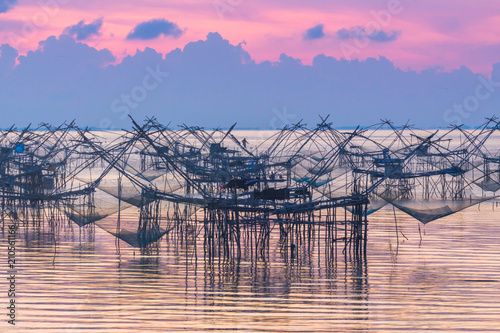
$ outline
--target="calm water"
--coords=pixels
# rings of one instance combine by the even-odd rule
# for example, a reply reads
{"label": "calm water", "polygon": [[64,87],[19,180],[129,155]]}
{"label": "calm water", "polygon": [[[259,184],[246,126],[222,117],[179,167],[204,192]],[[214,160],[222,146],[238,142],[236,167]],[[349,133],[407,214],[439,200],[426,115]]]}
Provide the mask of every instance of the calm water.
{"label": "calm water", "polygon": [[6,323],[7,283],[6,234],[2,234],[1,250],[2,280],[1,297],[3,312],[0,328],[2,332],[35,329],[50,332],[71,332],[97,329],[101,332],[134,331],[198,332],[206,331],[279,332],[342,332],[459,331],[492,332],[500,330],[500,227],[497,209],[491,201],[423,226],[411,218],[397,211],[399,234],[397,238],[392,208],[387,207],[369,217],[369,236],[366,257],[343,254],[340,246],[335,260],[327,260],[317,233],[313,245],[299,245],[295,259],[281,253],[277,245],[277,230],[273,232],[268,253],[263,257],[245,249],[241,261],[204,260],[203,234],[198,235],[196,244],[189,242],[187,247],[173,235],[161,240],[157,248],[143,254],[122,242],[117,245],[113,236],[98,228],[81,230],[75,226],[61,228],[55,241],[48,227],[20,232],[17,243],[16,318],[17,324],[14,330]]}

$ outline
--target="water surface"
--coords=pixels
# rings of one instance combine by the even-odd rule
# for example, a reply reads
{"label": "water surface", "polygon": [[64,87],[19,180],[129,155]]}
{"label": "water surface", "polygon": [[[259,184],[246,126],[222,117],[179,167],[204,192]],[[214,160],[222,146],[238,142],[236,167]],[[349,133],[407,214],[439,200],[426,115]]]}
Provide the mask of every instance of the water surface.
{"label": "water surface", "polygon": [[[97,227],[80,228],[73,224],[61,225],[55,239],[49,226],[20,230],[17,243],[17,323],[15,332],[36,328],[48,332],[71,332],[97,329],[101,332],[132,331],[200,332],[206,331],[277,332],[371,332],[430,331],[453,332],[460,331],[491,332],[500,331],[500,227],[496,207],[490,201],[425,225],[397,211],[398,236],[395,231],[395,222],[392,207],[387,206],[369,217],[369,236],[365,255],[357,256],[348,250],[343,253],[343,243],[338,245],[336,253],[326,255],[322,233],[317,230],[311,242],[299,244],[294,258],[279,249],[278,242],[278,229],[273,230],[268,251],[262,255],[244,247],[241,260],[205,258],[202,227],[195,243],[172,233],[146,252],[133,248]],[[1,262],[6,268],[6,232],[2,236]],[[2,304],[7,305],[7,284],[3,278]],[[12,330],[4,318],[1,323],[2,331]]]}

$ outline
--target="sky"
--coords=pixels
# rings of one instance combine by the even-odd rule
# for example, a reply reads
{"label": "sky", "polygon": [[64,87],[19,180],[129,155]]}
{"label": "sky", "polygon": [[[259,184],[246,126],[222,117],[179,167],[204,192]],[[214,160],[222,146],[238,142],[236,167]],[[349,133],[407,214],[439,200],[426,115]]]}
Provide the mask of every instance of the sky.
{"label": "sky", "polygon": [[219,0],[209,1],[187,0],[102,1],[50,0],[0,0],[0,127],[42,121],[56,123],[75,118],[78,124],[106,128],[130,125],[126,113],[141,119],[150,116],[178,125],[184,123],[203,126],[228,126],[237,121],[242,128],[273,128],[301,120],[311,124],[319,121],[318,115],[332,114],[336,126],[350,126],[385,118],[401,123],[412,122],[419,126],[445,126],[451,123],[476,124],[499,111],[500,79],[500,9],[497,0],[483,0],[479,3],[466,0],[405,0],[301,1]]}

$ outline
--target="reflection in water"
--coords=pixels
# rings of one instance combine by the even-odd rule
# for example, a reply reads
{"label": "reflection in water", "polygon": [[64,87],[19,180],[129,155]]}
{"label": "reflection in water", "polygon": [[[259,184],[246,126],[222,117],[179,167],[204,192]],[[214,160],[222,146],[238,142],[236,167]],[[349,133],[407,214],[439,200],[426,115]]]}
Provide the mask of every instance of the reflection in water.
{"label": "reflection in water", "polygon": [[[344,230],[330,225],[281,223],[240,225],[239,235],[232,231],[232,237],[221,237],[230,226],[199,222],[178,226],[162,239],[141,250],[133,248],[123,241],[115,243],[112,235],[90,225],[81,228],[64,222],[38,224],[24,223],[19,230],[17,252],[19,276],[17,281],[19,308],[19,328],[42,328],[48,332],[92,328],[107,332],[115,332],[120,329],[131,331],[236,331],[257,332],[316,331],[321,332],[344,331],[434,330],[439,331],[484,330],[498,327],[500,267],[498,227],[494,211],[487,212],[470,209],[451,218],[425,226],[420,232],[413,219],[398,215],[398,228],[406,237],[399,237],[399,248],[396,253],[393,210],[389,208],[376,213],[370,221],[370,237],[365,248],[364,238],[345,238]],[[481,228],[465,222],[479,217]]]}

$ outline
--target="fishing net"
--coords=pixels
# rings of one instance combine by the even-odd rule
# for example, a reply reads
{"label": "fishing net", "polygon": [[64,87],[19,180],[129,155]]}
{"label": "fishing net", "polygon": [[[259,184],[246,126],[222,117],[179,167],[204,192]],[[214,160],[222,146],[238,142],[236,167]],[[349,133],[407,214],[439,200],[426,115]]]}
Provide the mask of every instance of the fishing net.
{"label": "fishing net", "polygon": [[97,189],[95,192],[89,195],[81,196],[72,202],[66,203],[63,207],[64,212],[70,220],[81,226],[96,222],[116,213],[120,210],[124,210],[132,205],[123,201],[119,203],[119,200],[108,194]]}
{"label": "fishing net", "polygon": [[437,200],[427,201],[421,200],[417,201],[403,200],[396,200],[391,202],[394,206],[423,223],[426,224],[437,219],[450,215],[477,204],[494,198],[493,196],[491,197],[487,197],[473,198],[461,200]]}
{"label": "fishing net", "polygon": [[181,223],[188,220],[191,216],[195,214],[198,208],[192,205],[174,203],[162,200],[156,200],[150,197],[139,209],[132,207],[117,214],[96,222],[96,225],[107,232],[124,241],[133,247],[143,247],[157,241],[167,233]]}

